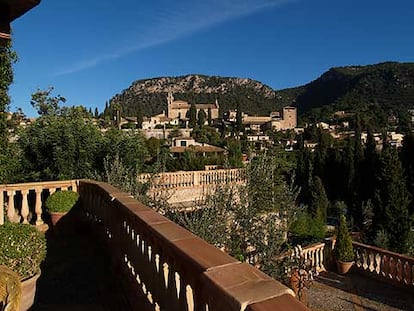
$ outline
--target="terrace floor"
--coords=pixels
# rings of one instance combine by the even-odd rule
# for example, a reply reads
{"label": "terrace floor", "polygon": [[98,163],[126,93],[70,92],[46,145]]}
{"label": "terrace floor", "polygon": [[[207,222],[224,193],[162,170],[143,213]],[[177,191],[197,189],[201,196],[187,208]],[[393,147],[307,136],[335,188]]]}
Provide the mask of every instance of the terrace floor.
{"label": "terrace floor", "polygon": [[29,310],[33,311],[42,310],[52,311],[87,310],[97,311],[110,310],[131,310],[121,290],[117,278],[111,270],[109,259],[105,254],[102,248],[96,243],[96,239],[86,226],[70,218],[59,221],[56,232],[47,232],[47,256],[41,267],[42,273],[37,283],[37,289],[34,306]]}
{"label": "terrace floor", "polygon": [[356,272],[351,272],[344,276],[331,272],[326,272],[318,276],[308,292],[308,306],[311,310],[326,311],[353,310],[358,311],[367,310],[371,311],[388,310],[392,311],[401,310],[414,310],[414,290],[409,290],[393,286],[375,279],[364,276]]}

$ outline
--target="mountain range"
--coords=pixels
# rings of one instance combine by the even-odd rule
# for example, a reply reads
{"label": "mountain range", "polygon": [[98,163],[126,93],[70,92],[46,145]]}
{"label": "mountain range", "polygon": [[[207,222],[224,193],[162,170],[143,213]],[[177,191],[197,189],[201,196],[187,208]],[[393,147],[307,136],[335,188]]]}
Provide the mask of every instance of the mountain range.
{"label": "mountain range", "polygon": [[407,109],[414,109],[414,63],[385,62],[373,65],[336,67],[332,68],[313,81],[305,85],[287,89],[275,90],[261,82],[245,78],[210,76],[194,74],[176,77],[165,77],[137,80],[132,85],[110,100],[110,105],[119,104],[122,108],[123,115],[134,116],[139,109],[146,115],[153,115],[161,112],[167,108],[167,102],[166,97],[169,92],[174,93],[174,98],[199,103],[212,103],[217,99],[219,103],[221,112],[231,109],[239,108],[247,113],[255,115],[267,115],[272,111],[276,111],[287,105],[292,105],[298,107],[298,114],[304,119],[315,119],[322,120],[331,117],[335,111],[342,110],[364,114],[366,118],[376,124],[382,124],[389,114],[399,115],[406,113]]}

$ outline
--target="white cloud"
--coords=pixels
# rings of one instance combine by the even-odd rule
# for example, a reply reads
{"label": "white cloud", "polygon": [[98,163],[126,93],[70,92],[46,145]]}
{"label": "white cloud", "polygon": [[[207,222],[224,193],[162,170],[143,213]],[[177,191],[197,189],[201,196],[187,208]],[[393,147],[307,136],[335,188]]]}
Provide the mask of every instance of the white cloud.
{"label": "white cloud", "polygon": [[[93,67],[98,66],[99,64],[120,58],[128,54],[173,41],[224,22],[250,15],[262,10],[297,1],[298,0],[192,0],[186,0],[182,1],[173,1],[174,8],[166,3],[159,3],[154,5],[155,10],[149,13],[151,17],[150,23],[147,22],[140,28],[145,30],[127,34],[128,38],[124,38],[127,43],[114,51],[102,54],[99,54],[92,58],[80,61],[54,74],[54,76],[60,76],[75,73]],[[163,0],[157,0],[154,2],[163,2]],[[130,42],[138,42],[131,45]]]}

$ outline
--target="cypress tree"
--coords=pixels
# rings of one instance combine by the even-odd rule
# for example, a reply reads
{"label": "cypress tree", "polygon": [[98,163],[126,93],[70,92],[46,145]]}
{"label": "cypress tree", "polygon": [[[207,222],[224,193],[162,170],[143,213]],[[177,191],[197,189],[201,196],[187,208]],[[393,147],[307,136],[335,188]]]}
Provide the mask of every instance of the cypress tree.
{"label": "cypress tree", "polygon": [[208,121],[208,125],[211,126],[212,124],[212,115],[211,108],[208,108],[207,117]]}
{"label": "cypress tree", "polygon": [[204,110],[202,109],[200,109],[197,116],[198,119],[197,122],[200,128],[204,126],[206,118],[206,114]]}
{"label": "cypress tree", "polygon": [[243,130],[244,130],[243,123],[242,111],[239,104],[237,105],[236,120],[236,130],[238,136]]}
{"label": "cypress tree", "polygon": [[188,112],[189,124],[190,128],[194,128],[196,126],[197,122],[197,111],[196,107],[194,103],[191,103],[190,108]]}
{"label": "cypress tree", "polygon": [[316,216],[321,217],[323,222],[326,223],[327,217],[327,212],[329,205],[329,201],[326,194],[324,186],[321,179],[317,176],[315,176],[312,183],[311,190],[311,202],[309,207],[312,215],[314,217]]}
{"label": "cypress tree", "polygon": [[143,113],[141,108],[142,107],[138,105],[137,110],[137,126],[136,124],[137,129],[142,129],[143,119]]}
{"label": "cypress tree", "polygon": [[97,107],[95,107],[94,116],[96,119],[99,117],[99,112]]}
{"label": "cypress tree", "polygon": [[398,157],[397,150],[391,147],[387,147],[382,153],[379,160],[377,179],[377,190],[375,195],[373,224],[374,234],[381,230],[385,231],[389,239],[390,249],[400,253],[405,253],[408,249],[408,241],[411,227],[411,223],[408,210],[411,198],[405,183],[401,162]]}
{"label": "cypress tree", "polygon": [[[414,136],[412,132],[408,132],[405,136],[403,140],[400,156],[402,163],[406,180],[407,189],[413,197],[414,193]],[[412,201],[409,208],[410,214],[413,214],[414,212],[413,202]]]}

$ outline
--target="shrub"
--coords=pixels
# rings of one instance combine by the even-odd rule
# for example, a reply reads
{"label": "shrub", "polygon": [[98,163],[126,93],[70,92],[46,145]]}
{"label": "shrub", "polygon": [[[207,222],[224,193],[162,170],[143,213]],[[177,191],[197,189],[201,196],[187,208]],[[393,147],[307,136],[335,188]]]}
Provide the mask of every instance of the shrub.
{"label": "shrub", "polygon": [[351,237],[348,231],[345,215],[341,215],[338,230],[338,232],[333,253],[337,261],[350,262],[354,260],[354,254]]}
{"label": "shrub", "polygon": [[54,193],[50,196],[48,198],[46,201],[46,207],[49,212],[68,212],[77,202],[79,198],[79,194],[70,190],[60,191]]}
{"label": "shrub", "polygon": [[317,216],[313,217],[310,213],[305,210],[298,212],[294,221],[291,226],[290,232],[306,240],[310,238],[312,241],[317,240],[322,240],[325,236],[326,230],[326,226],[322,218]]}
{"label": "shrub", "polygon": [[10,223],[8,222],[3,225],[0,225],[0,264],[8,267],[19,274],[21,280],[27,279],[40,271],[40,265],[46,254],[46,243],[45,236],[34,227],[28,224]]}

